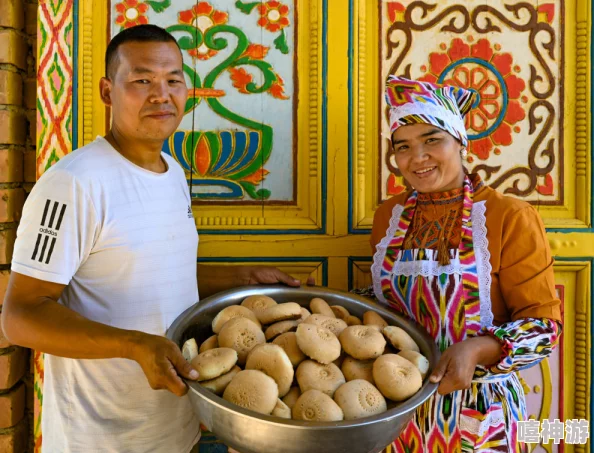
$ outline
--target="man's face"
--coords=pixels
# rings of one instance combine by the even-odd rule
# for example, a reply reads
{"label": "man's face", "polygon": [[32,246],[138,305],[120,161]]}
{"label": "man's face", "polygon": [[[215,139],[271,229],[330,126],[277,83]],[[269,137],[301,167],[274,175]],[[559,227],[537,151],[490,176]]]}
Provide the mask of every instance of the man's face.
{"label": "man's face", "polygon": [[179,50],[174,43],[150,42],[127,42],[118,47],[115,69],[108,79],[104,78],[101,82],[101,92],[104,103],[112,108],[113,128],[125,137],[145,141],[164,141],[176,130],[182,119],[188,94],[184,76],[182,58]]}

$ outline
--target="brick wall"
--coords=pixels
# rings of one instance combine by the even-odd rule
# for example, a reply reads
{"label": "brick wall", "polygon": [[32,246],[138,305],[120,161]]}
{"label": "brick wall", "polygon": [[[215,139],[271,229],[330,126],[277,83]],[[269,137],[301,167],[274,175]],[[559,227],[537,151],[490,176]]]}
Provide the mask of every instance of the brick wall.
{"label": "brick wall", "polygon": [[[36,41],[37,2],[29,0],[0,0],[0,305],[3,300],[8,279],[13,246],[24,201],[35,180],[35,142],[36,68],[35,55],[37,46]],[[29,350],[9,345],[0,330],[0,453],[23,453],[32,450],[33,389]]]}

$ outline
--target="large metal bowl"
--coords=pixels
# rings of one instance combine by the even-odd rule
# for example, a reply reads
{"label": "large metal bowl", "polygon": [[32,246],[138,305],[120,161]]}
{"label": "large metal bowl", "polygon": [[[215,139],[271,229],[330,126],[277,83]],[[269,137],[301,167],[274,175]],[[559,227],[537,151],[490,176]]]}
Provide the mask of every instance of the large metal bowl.
{"label": "large metal bowl", "polygon": [[[199,420],[225,444],[243,453],[375,453],[380,451],[396,438],[414,414],[415,409],[423,403],[436,391],[437,385],[429,382],[427,377],[420,391],[408,400],[396,405],[383,414],[359,420],[330,423],[317,423],[288,420],[257,414],[234,405],[215,395],[194,382],[186,381],[189,387],[189,396]],[[307,306],[312,297],[321,297],[331,305],[342,305],[352,314],[361,317],[365,311],[372,309],[379,313],[389,324],[399,326],[409,333],[419,346],[422,354],[427,357],[433,370],[439,359],[440,353],[434,341],[421,327],[385,308],[356,295],[318,287],[291,288],[284,286],[250,286],[227,291],[205,299],[183,312],[171,326],[166,336],[181,347],[186,339],[194,337],[199,343],[211,335],[211,323],[217,312],[230,305],[238,304],[246,297],[256,294],[264,294],[280,302],[294,301]]]}

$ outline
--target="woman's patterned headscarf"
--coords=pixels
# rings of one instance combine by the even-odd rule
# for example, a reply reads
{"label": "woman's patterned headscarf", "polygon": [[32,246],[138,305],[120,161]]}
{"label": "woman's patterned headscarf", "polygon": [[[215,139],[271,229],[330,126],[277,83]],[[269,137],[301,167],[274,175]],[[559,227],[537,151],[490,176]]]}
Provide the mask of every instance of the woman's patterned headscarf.
{"label": "woman's patterned headscarf", "polygon": [[386,85],[386,100],[390,108],[390,128],[392,133],[399,127],[414,124],[430,124],[446,131],[459,140],[463,146],[467,146],[468,140],[467,133],[464,122],[464,115],[470,111],[478,93],[457,87],[411,80],[391,75],[388,79]]}

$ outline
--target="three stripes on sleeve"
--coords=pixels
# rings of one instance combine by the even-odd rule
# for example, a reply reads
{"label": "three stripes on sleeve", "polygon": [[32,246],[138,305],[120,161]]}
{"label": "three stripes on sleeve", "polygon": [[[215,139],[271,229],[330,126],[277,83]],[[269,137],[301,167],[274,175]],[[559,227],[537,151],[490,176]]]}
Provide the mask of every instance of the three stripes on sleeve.
{"label": "three stripes on sleeve", "polygon": [[31,259],[37,260],[41,263],[49,264],[57,238],[58,232],[62,223],[67,206],[56,201],[53,202],[47,198],[45,205],[41,222],[41,227],[38,234],[34,250]]}

